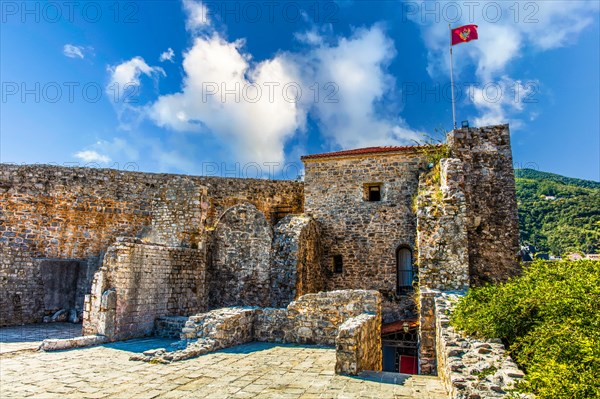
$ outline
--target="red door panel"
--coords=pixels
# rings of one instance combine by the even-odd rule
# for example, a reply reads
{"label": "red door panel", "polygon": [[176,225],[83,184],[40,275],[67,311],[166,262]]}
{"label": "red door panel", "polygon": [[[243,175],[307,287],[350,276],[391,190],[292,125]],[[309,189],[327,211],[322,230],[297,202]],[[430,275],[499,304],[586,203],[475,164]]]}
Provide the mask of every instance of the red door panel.
{"label": "red door panel", "polygon": [[412,356],[400,355],[400,368],[399,372],[401,373],[408,374],[417,374],[417,357]]}

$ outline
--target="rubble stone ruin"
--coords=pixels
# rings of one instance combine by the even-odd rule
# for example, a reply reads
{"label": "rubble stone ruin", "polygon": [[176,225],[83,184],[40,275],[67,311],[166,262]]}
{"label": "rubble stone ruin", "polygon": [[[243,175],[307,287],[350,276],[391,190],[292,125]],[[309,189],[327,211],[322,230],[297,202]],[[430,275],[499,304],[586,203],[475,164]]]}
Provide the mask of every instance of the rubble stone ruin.
{"label": "rubble stone ruin", "polygon": [[177,347],[137,356],[135,360],[177,361],[244,342],[259,341],[336,345],[337,355],[336,372],[351,374],[373,370],[445,375],[454,379],[452,371],[439,369],[457,362],[448,351],[447,318],[438,312],[449,292],[465,291],[469,286],[503,281],[517,273],[518,229],[514,178],[508,125],[461,129],[449,132],[446,145],[368,148],[304,156],[305,178],[303,182],[187,176],[48,166],[0,165],[0,326],[82,318],[82,338],[64,342],[45,342],[47,350],[154,335],[181,338]]}

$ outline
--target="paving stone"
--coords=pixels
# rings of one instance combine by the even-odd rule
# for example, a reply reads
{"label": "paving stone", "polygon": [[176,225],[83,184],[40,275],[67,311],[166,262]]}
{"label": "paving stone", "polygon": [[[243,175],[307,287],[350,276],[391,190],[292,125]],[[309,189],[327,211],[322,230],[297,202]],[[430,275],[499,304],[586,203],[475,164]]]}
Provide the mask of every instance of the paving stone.
{"label": "paving stone", "polygon": [[[3,398],[20,398],[30,396],[37,398],[123,398],[127,397],[144,398],[256,398],[389,398],[402,397],[419,399],[434,398],[447,398],[441,382],[434,377],[408,376],[399,385],[337,375],[332,372],[335,365],[335,350],[318,347],[261,343],[251,343],[237,347],[235,351],[218,351],[175,364],[167,365],[132,362],[128,360],[131,353],[146,350],[154,344],[156,348],[164,346],[164,339],[144,339],[60,352],[23,352],[1,355],[2,369],[0,380]],[[375,374],[374,379],[383,379]],[[12,356],[5,361],[4,356]]]}

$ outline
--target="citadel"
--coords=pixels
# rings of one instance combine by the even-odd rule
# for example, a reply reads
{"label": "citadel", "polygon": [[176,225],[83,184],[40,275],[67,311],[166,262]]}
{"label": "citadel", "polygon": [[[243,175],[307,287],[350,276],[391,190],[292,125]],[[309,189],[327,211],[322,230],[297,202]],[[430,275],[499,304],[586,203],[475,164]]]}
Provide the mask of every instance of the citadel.
{"label": "citadel", "polygon": [[[0,165],[0,327],[46,322],[59,312],[83,320],[82,336],[71,340],[51,340],[41,345],[45,350],[67,349],[154,335],[181,339],[173,348],[132,356],[131,360],[170,364],[239,344],[256,341],[334,346],[336,352],[335,373],[353,375],[366,371],[438,375],[454,397],[503,397],[505,387],[523,375],[510,359],[505,358],[502,343],[482,343],[462,337],[449,326],[447,315],[452,296],[473,286],[504,281],[519,272],[517,206],[508,124],[478,128],[461,128],[448,133],[446,145],[374,147],[304,156],[305,181],[262,180],[141,173],[101,169]],[[499,371],[488,381],[470,378],[469,365],[488,361],[492,357]],[[480,396],[459,396],[459,392],[487,391]]]}

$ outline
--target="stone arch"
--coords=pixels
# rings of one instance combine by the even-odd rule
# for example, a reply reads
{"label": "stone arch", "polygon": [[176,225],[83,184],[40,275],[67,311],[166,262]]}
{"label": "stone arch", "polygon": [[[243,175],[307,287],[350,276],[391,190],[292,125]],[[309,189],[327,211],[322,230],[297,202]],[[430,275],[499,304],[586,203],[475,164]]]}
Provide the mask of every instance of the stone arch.
{"label": "stone arch", "polygon": [[210,275],[211,280],[209,304],[213,308],[228,306],[266,306],[269,301],[269,296],[272,230],[264,214],[253,205],[248,203],[242,203],[227,209],[219,219],[213,234],[211,250]]}

